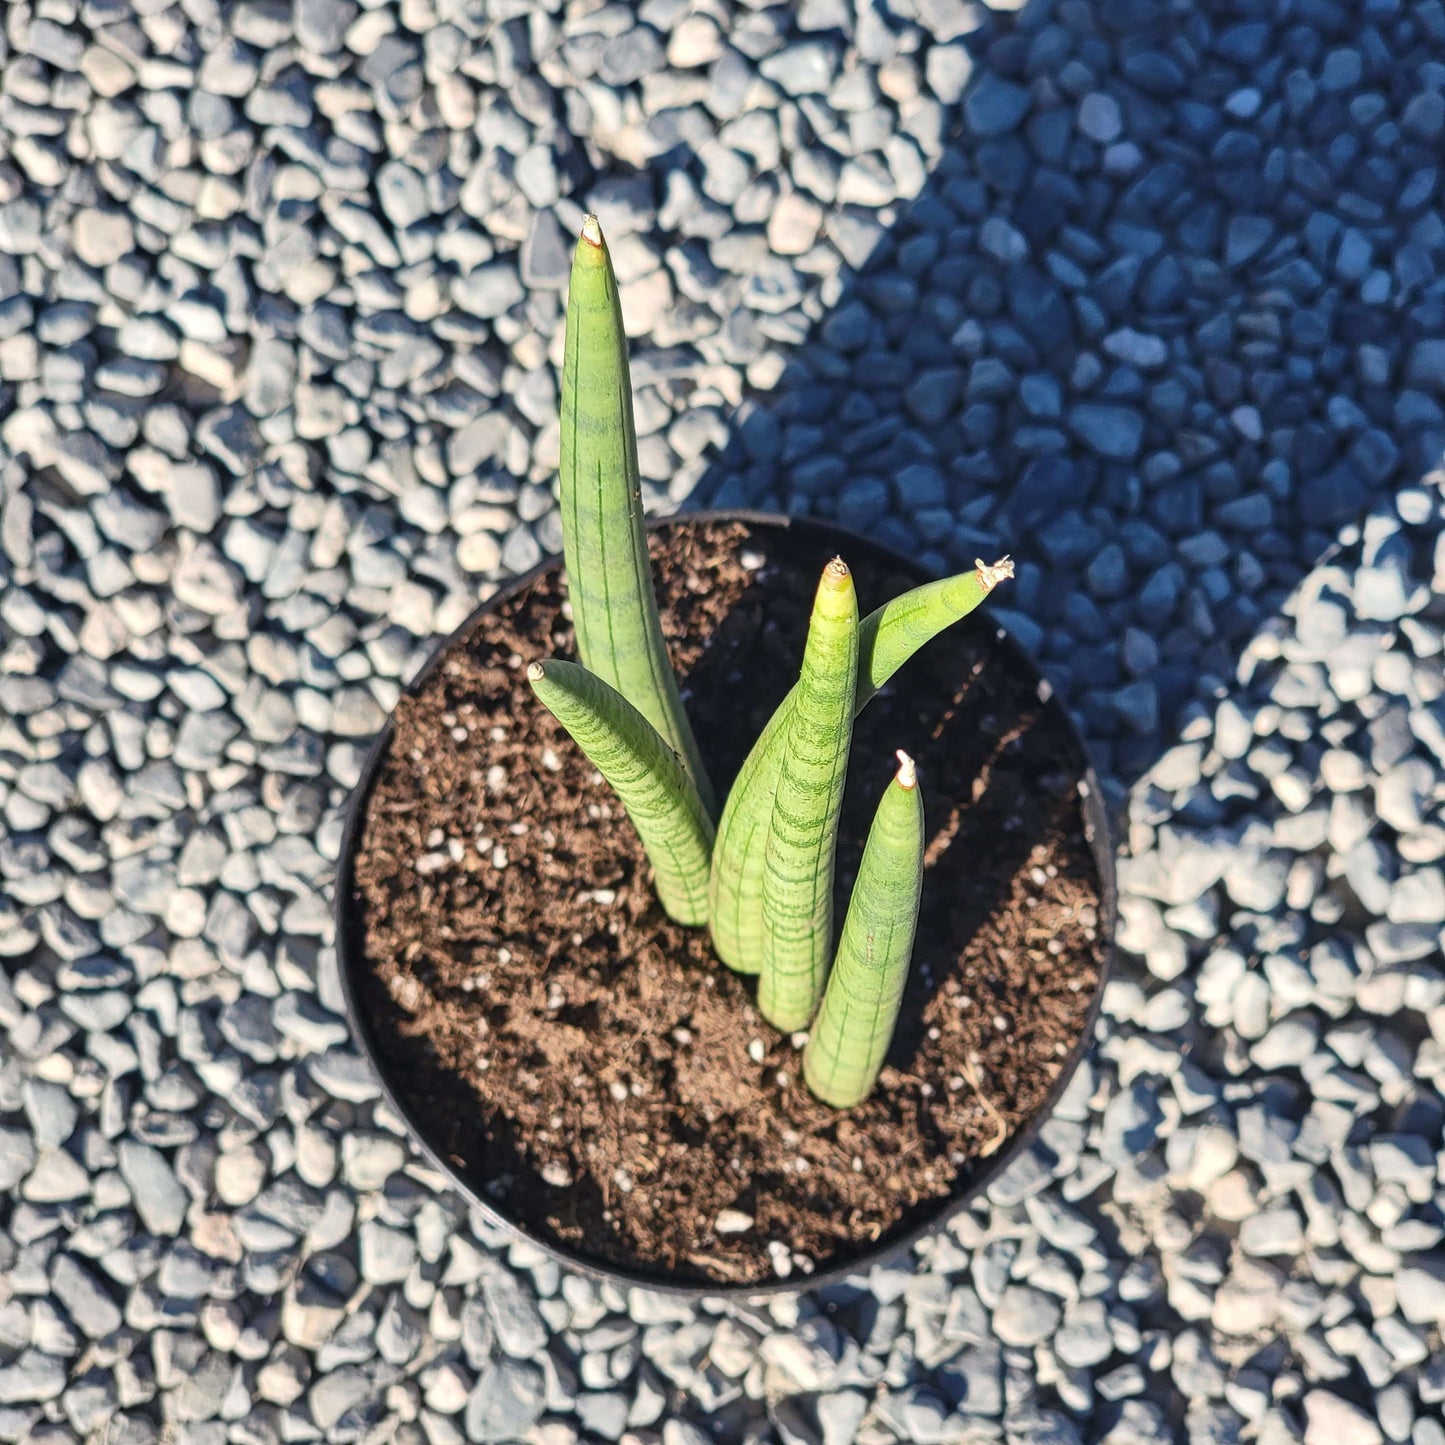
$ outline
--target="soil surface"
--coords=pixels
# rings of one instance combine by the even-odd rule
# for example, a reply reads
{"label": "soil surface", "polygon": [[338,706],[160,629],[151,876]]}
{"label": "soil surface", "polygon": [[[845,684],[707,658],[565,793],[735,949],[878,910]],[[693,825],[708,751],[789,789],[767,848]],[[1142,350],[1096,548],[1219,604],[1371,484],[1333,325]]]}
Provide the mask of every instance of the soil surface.
{"label": "soil surface", "polygon": [[[908,665],[857,721],[839,856],[837,918],[840,925],[868,822],[901,746],[917,758],[927,817],[927,868],[911,978],[896,1043],[873,1097],[847,1112],[819,1104],[802,1085],[799,1050],[756,1013],[753,985],[716,962],[705,933],[674,926],[657,906],[635,832],[599,776],[529,692],[525,663],[574,649],[556,571],[485,618],[395,710],[394,736],[370,795],[354,868],[360,994],[389,1084],[438,1149],[503,1214],[576,1253],[674,1282],[756,1282],[842,1263],[916,1224],[969,1182],[1045,1100],[1086,1024],[1103,956],[1099,880],[1085,839],[1077,783],[1083,766],[1058,715],[1014,669],[982,612],[947,631]],[[827,556],[817,539],[773,528],[712,522],[667,528],[652,537],[664,622],[703,752],[721,794],[796,674],[812,595]],[[865,613],[914,582],[865,555],[850,558]]]}

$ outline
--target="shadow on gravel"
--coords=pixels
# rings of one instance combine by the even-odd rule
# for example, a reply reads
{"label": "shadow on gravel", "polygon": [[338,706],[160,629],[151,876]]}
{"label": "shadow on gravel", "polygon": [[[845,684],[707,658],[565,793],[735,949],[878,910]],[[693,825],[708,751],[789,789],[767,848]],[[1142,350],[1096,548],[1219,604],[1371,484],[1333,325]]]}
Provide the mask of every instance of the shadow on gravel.
{"label": "shadow on gravel", "polygon": [[[1018,580],[993,608],[1033,651],[1078,716],[1102,772],[1131,784],[1172,744],[1188,704],[1229,688],[1241,650],[1368,504],[1438,464],[1445,441],[1445,303],[1435,271],[1445,232],[1434,207],[1442,102],[1425,73],[1445,48],[1425,12],[1367,23],[1351,5],[1312,4],[1308,21],[1272,30],[1260,5],[1165,7],[1139,0],[1029,7],[1006,29],[995,21],[968,40],[974,71],[950,123],[958,133],[924,188],[877,241],[822,320],[790,354],[776,388],[745,402],[725,450],[692,495],[695,506],[752,505],[834,517],[949,572],[1008,551],[1019,560]],[[833,227],[845,252],[873,222],[861,212]],[[731,328],[746,341],[752,312]]]}
{"label": "shadow on gravel", "polygon": [[[1074,713],[1116,801],[1225,696],[1238,691],[1241,657],[1251,640],[1277,626],[1288,596],[1373,506],[1439,466],[1445,446],[1445,226],[1438,213],[1445,10],[1310,2],[1290,21],[1264,3],[1158,5],[1146,0],[1037,4],[964,38],[972,72],[948,118],[954,137],[919,195],[883,226],[868,212],[845,213],[831,234],[855,268],[811,331],[789,353],[776,386],[745,401],[725,448],[692,494],[692,506],[746,505],[835,518],[945,572],[1012,552],[1019,576],[991,609],[1035,655]],[[990,1356],[945,1404],[919,1361],[899,1399],[902,1437],[932,1410],[994,1411],[1000,1363]],[[1139,1271],[1158,1270],[1158,1248],[1088,1186],[1073,1204],[1113,1255],[1135,1255]],[[1207,1333],[1175,1313],[1157,1277],[1139,1294],[1138,1319],[1212,1363]],[[1185,1396],[1162,1374],[1143,1400],[1097,1407],[1123,1429],[1142,1405],[1165,1434],[1186,1415]],[[1086,1371],[1073,1404],[1061,1382],[1058,1397],[1081,1420],[1093,1409]],[[1283,1369],[1290,1347],[1278,1339],[1262,1348],[1257,1365]],[[876,1309],[876,1302],[819,1297],[824,1309]],[[928,1347],[927,1310],[909,1305],[909,1320]],[[1229,1239],[1211,1233],[1197,1247],[1228,1254]],[[729,323],[743,343],[756,316]],[[959,1360],[978,1354],[963,1332]]]}

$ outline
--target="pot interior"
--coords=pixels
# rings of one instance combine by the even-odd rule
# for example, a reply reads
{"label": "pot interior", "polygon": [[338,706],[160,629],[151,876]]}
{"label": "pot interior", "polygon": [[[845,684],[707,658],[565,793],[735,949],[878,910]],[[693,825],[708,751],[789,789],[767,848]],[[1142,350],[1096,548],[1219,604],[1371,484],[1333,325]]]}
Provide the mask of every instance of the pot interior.
{"label": "pot interior", "polygon": [[[931,642],[857,720],[838,859],[835,925],[839,927],[871,814],[901,746],[919,759],[929,847],[918,938],[899,1030],[878,1090],[855,1110],[829,1110],[802,1087],[799,1049],[757,1015],[752,985],[715,962],[704,932],[676,927],[657,908],[639,844],[619,805],[528,690],[524,665],[540,655],[573,653],[556,564],[501,595],[450,639],[400,702],[358,788],[339,880],[339,958],[357,1029],[395,1105],[440,1164],[485,1208],[576,1264],[640,1282],[721,1289],[817,1280],[905,1242],[981,1189],[1046,1116],[1084,1047],[1109,957],[1114,905],[1100,810],[1076,733],[1029,663],[987,620],[986,608]],[[653,532],[660,602],[699,741],[721,793],[797,672],[816,577],[837,552],[853,567],[864,612],[924,579],[882,549],[821,526],[691,517]]]}

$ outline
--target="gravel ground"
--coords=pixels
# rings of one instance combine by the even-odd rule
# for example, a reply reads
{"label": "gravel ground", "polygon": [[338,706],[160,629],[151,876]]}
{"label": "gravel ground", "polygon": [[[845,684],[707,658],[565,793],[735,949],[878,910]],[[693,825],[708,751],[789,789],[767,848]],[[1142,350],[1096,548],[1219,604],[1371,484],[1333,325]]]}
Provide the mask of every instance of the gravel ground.
{"label": "gravel ground", "polygon": [[[1445,798],[1445,492],[1445,240],[1438,165],[1445,120],[1445,10],[1437,0],[1033,0],[1015,15],[959,0],[753,6],[452,0],[11,0],[0,31],[0,1315],[0,1440],[35,1442],[511,1441],[1048,1442],[1442,1445]],[[1004,614],[1081,717],[1124,818],[1124,965],[1093,1061],[1033,1151],[945,1236],[844,1289],[728,1309],[602,1291],[491,1235],[409,1152],[339,1019],[326,915],[342,805],[369,737],[428,648],[502,578],[555,548],[556,372],[569,234],[588,207],[602,214],[624,286],[650,503],[745,503],[832,515],[945,567],[1009,549],[1021,562]]]}

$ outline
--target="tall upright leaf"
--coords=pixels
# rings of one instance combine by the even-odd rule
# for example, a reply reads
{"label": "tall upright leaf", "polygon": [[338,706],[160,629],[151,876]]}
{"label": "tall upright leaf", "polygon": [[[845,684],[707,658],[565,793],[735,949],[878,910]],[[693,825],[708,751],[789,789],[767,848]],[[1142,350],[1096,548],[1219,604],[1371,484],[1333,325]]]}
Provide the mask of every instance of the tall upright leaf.
{"label": "tall upright leaf", "polygon": [[660,625],[645,534],[627,346],[615,275],[597,217],[587,216],[575,251],[568,299],[561,401],[560,498],[567,583],[579,655],[588,668],[632,703],[683,759],[710,813],[713,809],[711,789],[681,698]]}
{"label": "tall upright leaf", "polygon": [[[745,761],[724,806],[714,847],[710,889],[710,928],[715,951],[723,962],[739,973],[756,974],[761,966],[762,936],[761,902],[767,827],[780,766],[780,746],[796,688],[781,703]],[[859,654],[854,710],[859,713],[899,667],[927,642],[978,607],[1000,581],[1013,577],[1013,563],[1006,557],[991,566],[977,560],[974,570],[915,588],[870,613],[859,626]]]}
{"label": "tall upright leaf", "polygon": [[870,1094],[888,1051],[896,1023],[911,958],[921,892],[924,849],[923,808],[913,760],[900,750],[898,772],[882,796],[869,833],[823,1001],[804,1050],[804,1079],[815,1096],[834,1107],[852,1107]]}
{"label": "tall upright leaf", "polygon": [[781,765],[767,834],[762,898],[763,944],[758,996],[760,1012],[775,1027],[786,1032],[806,1027],[822,995],[831,943],[833,873],[837,833],[851,737],[858,654],[857,604],[852,575],[839,557],[826,566],[816,594],[799,681],[787,721]]}
{"label": "tall upright leaf", "polygon": [[554,659],[530,664],[527,676],[535,694],[564,727],[617,794],[631,818],[654,870],[656,891],[665,911],[678,923],[697,927],[707,922],[707,882],[713,825],[680,758],[648,721],[621,694],[580,665]]}

